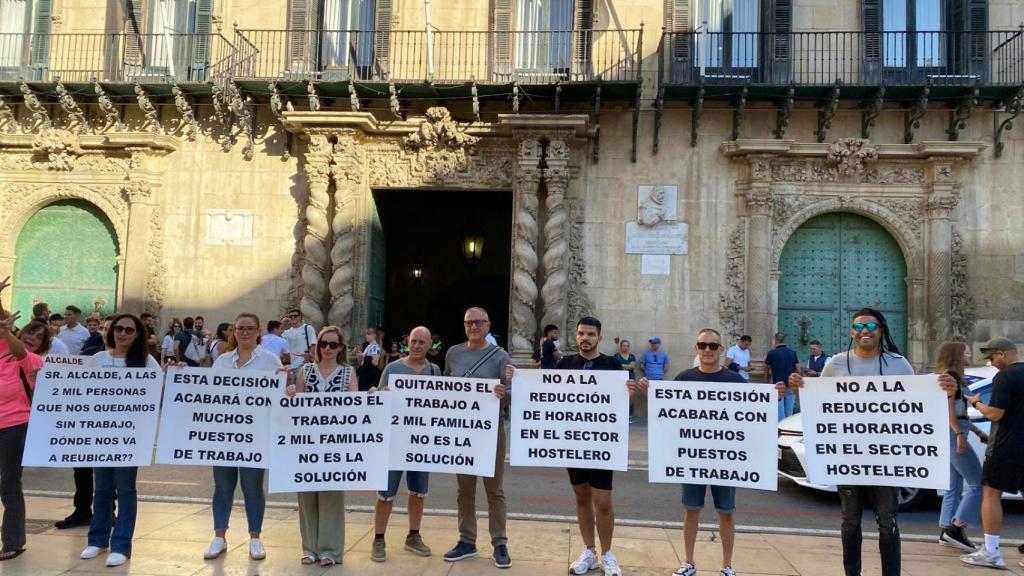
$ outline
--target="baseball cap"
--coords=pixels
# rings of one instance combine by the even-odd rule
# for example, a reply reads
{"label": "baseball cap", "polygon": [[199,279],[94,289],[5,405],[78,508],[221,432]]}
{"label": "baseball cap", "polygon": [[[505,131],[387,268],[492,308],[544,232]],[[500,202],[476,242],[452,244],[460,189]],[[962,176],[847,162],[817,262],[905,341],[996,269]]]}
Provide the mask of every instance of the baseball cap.
{"label": "baseball cap", "polygon": [[989,358],[993,353],[1000,352],[1017,352],[1016,345],[1010,340],[1004,337],[995,337],[986,342],[980,347],[980,351],[985,359]]}
{"label": "baseball cap", "polygon": [[649,340],[649,343],[654,344],[658,344],[660,345],[662,343],[660,338],[658,337],[654,337]]}

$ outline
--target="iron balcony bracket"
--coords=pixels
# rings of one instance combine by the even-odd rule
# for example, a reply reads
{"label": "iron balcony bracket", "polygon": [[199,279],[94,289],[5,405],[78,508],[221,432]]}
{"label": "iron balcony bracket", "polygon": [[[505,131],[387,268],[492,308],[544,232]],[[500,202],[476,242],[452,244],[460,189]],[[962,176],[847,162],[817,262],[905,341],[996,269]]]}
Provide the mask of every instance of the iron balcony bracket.
{"label": "iron balcony bracket", "polygon": [[976,109],[978,104],[978,98],[980,91],[979,87],[976,85],[967,92],[954,109],[949,110],[949,125],[947,132],[950,141],[958,141],[960,131],[966,128],[967,121]]}
{"label": "iron balcony bracket", "polygon": [[996,111],[993,115],[995,127],[994,134],[994,154],[996,158],[1001,157],[1006,143],[1002,141],[1002,135],[1004,131],[1012,130],[1014,121],[1024,108],[1024,85],[1022,85],[1006,104],[1004,113],[1009,115],[1000,122],[1000,117],[1002,113]]}
{"label": "iron balcony bracket", "polygon": [[882,112],[886,90],[886,86],[883,82],[878,88],[873,99],[868,102],[861,115],[861,136],[863,139],[870,140],[872,130],[875,125],[877,119]]}
{"label": "iron balcony bracket", "polygon": [[698,135],[701,119],[705,93],[703,78],[698,88],[697,96],[693,103],[693,107],[691,115],[691,146],[694,147],[697,145]]}
{"label": "iron balcony bracket", "polygon": [[787,88],[785,96],[780,102],[779,109],[777,113],[776,123],[776,127],[774,131],[774,135],[776,139],[783,139],[790,123],[790,119],[795,103],[795,83],[791,83]]}
{"label": "iron balcony bracket", "polygon": [[911,109],[906,112],[905,117],[904,144],[909,144],[913,143],[914,137],[914,131],[920,127],[921,119],[926,115],[928,107],[928,97],[930,93],[931,83],[930,82],[919,90],[918,95]]}
{"label": "iron balcony bracket", "polygon": [[743,86],[734,104],[733,119],[731,138],[733,140],[738,140],[740,135],[741,128],[747,102],[747,98],[749,90],[749,83]]}
{"label": "iron balcony bracket", "polygon": [[816,136],[819,143],[825,142],[828,131],[831,129],[832,121],[838,110],[842,83],[841,79],[836,79],[829,92],[828,99],[822,106],[818,113]]}

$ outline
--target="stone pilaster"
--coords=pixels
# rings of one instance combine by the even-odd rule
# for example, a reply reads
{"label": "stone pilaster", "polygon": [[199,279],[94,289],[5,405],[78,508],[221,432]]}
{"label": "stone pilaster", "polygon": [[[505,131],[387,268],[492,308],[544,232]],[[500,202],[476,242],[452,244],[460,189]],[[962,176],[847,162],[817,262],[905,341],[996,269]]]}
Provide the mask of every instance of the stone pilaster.
{"label": "stone pilaster", "polygon": [[767,169],[761,169],[768,164],[760,159],[752,158],[751,169],[752,177],[749,188],[744,197],[748,213],[748,240],[745,297],[745,325],[747,333],[751,335],[757,347],[767,350],[770,346],[773,333],[775,332],[776,312],[772,304],[771,292],[772,288],[772,227],[773,199],[770,187],[770,175]]}
{"label": "stone pilaster", "polygon": [[538,188],[541,178],[540,162],[542,153],[541,143],[535,139],[524,139],[519,145],[514,181],[515,211],[513,234],[513,267],[510,303],[510,351],[516,364],[527,364],[532,354],[533,344],[537,331],[536,307],[538,294],[537,278],[538,258],[537,248],[538,238]]}
{"label": "stone pilaster", "polygon": [[150,244],[150,226],[152,214],[155,209],[151,184],[145,180],[139,179],[126,182],[123,188],[123,195],[128,204],[128,218],[127,233],[124,245],[129,247],[124,254],[119,256],[120,278],[118,309],[138,314],[146,310],[147,290],[147,281],[149,277],[148,256],[148,248]]}
{"label": "stone pilaster", "polygon": [[333,240],[330,252],[332,270],[329,285],[331,303],[328,314],[330,324],[340,327],[348,340],[352,338],[352,312],[355,304],[354,289],[354,280],[356,273],[354,256],[356,243],[355,225],[356,203],[363,181],[363,156],[356,140],[354,130],[345,130],[338,137],[338,141],[334,146],[331,173],[335,184],[334,201],[335,207],[331,225]]}
{"label": "stone pilaster", "polygon": [[951,214],[957,203],[954,184],[952,180],[952,165],[948,163],[932,163],[930,180],[931,188],[927,199],[926,210],[928,231],[927,260],[927,289],[929,326],[928,327],[929,355],[933,354],[937,345],[951,336],[952,332],[952,256],[953,236]]}
{"label": "stone pilaster", "polygon": [[567,330],[566,321],[568,286],[568,274],[567,265],[569,254],[567,235],[568,212],[565,197],[570,178],[569,157],[569,147],[564,140],[552,140],[548,145],[545,168],[543,174],[547,195],[545,201],[547,217],[544,227],[544,250],[543,261],[544,281],[541,291],[543,306],[542,321],[544,325],[551,324],[558,326],[561,330]]}
{"label": "stone pilaster", "polygon": [[330,270],[329,247],[327,243],[330,230],[327,212],[330,199],[328,194],[331,146],[325,135],[312,135],[306,152],[304,170],[309,188],[308,203],[305,210],[306,227],[303,242],[304,259],[301,270],[302,288],[300,307],[307,321],[317,327],[323,326],[325,322],[324,306],[328,299],[328,282]]}

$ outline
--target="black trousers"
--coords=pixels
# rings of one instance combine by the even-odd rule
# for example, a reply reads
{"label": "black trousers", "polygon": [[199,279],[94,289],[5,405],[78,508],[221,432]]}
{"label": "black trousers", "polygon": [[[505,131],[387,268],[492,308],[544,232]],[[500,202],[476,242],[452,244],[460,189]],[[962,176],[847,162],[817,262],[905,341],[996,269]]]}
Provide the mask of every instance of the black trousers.
{"label": "black trousers", "polygon": [[841,536],[843,551],[843,561],[846,576],[861,576],[862,562],[861,558],[862,538],[861,522],[866,499],[871,500],[879,534],[879,549],[881,557],[882,576],[899,576],[901,567],[901,549],[900,536],[896,517],[898,506],[898,488],[874,486],[839,486],[842,514]]}
{"label": "black trousers", "polygon": [[4,551],[11,551],[23,549],[26,543],[26,535],[25,504],[22,486],[22,459],[27,430],[27,424],[0,429],[0,501],[3,505],[2,536],[2,546]]}
{"label": "black trousers", "polygon": [[91,514],[94,489],[94,485],[93,468],[73,468],[75,485],[74,506],[76,511],[80,511]]}

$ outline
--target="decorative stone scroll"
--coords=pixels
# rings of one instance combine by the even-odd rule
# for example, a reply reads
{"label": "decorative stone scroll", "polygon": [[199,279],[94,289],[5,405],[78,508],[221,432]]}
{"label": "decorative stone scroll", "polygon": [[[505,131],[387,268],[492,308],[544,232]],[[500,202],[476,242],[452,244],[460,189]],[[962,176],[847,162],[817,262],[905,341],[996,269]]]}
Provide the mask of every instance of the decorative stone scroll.
{"label": "decorative stone scroll", "polygon": [[325,322],[324,305],[328,299],[328,279],[330,271],[330,264],[328,238],[330,231],[327,212],[330,199],[328,192],[331,145],[325,135],[311,135],[304,168],[309,189],[308,202],[305,211],[306,225],[303,244],[304,259],[301,272],[302,284],[302,293],[300,308],[307,321],[314,325],[323,326]]}
{"label": "decorative stone scroll", "polygon": [[356,242],[355,225],[357,200],[363,177],[364,155],[356,140],[354,131],[348,129],[339,135],[332,154],[332,174],[335,185],[334,199],[335,211],[332,220],[333,243],[330,253],[332,269],[329,285],[331,303],[329,308],[328,319],[333,325],[340,326],[348,338],[352,337],[350,329],[352,325],[351,315],[355,304],[354,283],[356,272],[354,255]]}
{"label": "decorative stone scroll", "polygon": [[543,323],[562,327],[566,319],[566,289],[568,281],[567,264],[569,248],[567,240],[567,229],[568,213],[566,205],[566,194],[570,179],[568,163],[569,157],[569,147],[561,140],[552,140],[548,145],[546,157],[546,167],[542,172],[546,187],[547,194],[545,201],[547,212],[547,219],[544,225],[545,251],[543,257],[543,266],[545,278],[541,293],[543,304]]}

